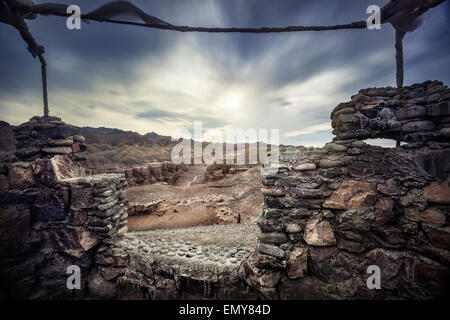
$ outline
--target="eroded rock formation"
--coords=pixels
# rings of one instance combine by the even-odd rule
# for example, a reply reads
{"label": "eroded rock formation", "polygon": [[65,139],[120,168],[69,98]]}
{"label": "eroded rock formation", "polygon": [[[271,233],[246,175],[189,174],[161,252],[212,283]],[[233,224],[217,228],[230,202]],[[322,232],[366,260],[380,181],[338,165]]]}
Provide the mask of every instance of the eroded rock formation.
{"label": "eroded rock formation", "polygon": [[187,165],[183,163],[179,164],[175,164],[170,162],[157,162],[144,167],[138,167],[126,169],[88,169],[87,172],[91,174],[113,173],[124,174],[129,187],[152,184],[158,182],[165,182],[172,185],[176,183],[182,172],[187,171],[188,169]]}

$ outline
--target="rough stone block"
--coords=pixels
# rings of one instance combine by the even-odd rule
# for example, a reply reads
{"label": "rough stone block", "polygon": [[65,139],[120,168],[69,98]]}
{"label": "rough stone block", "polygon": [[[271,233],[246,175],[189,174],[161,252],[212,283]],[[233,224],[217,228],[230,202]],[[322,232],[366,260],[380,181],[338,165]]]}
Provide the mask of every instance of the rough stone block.
{"label": "rough stone block", "polygon": [[260,243],[258,246],[258,251],[261,253],[265,254],[278,258],[282,258],[285,256],[285,252],[277,246]]}
{"label": "rough stone block", "polygon": [[307,268],[308,248],[297,248],[292,251],[289,259],[288,264],[287,274],[290,279],[295,279],[302,278],[306,276]]}
{"label": "rough stone block", "polygon": [[307,244],[315,246],[329,246],[336,245],[336,240],[332,229],[330,224],[327,220],[322,221],[318,218],[313,218],[308,221],[305,230],[304,235],[304,239]]}
{"label": "rough stone block", "polygon": [[319,161],[318,166],[321,168],[330,168],[341,167],[345,166],[344,162],[337,160],[336,160],[323,159]]}
{"label": "rough stone block", "polygon": [[402,126],[402,131],[406,133],[423,132],[432,131],[435,129],[435,125],[433,121],[429,121],[425,120],[426,121],[418,121],[410,122]]}
{"label": "rough stone block", "polygon": [[345,180],[341,185],[323,204],[323,208],[336,209],[355,209],[372,206],[375,202],[376,198],[376,183],[372,182],[363,182],[355,180]]}
{"label": "rough stone block", "polygon": [[439,183],[435,182],[430,185],[426,187],[424,192],[426,200],[429,202],[441,204],[450,204],[450,181],[446,181],[442,183]]}
{"label": "rough stone block", "polygon": [[285,233],[281,233],[274,232],[270,233],[261,233],[258,235],[258,239],[263,243],[274,244],[280,244],[285,243],[289,240],[288,239]]}
{"label": "rough stone block", "polygon": [[11,189],[23,190],[26,189],[31,188],[35,186],[35,181],[33,171],[29,164],[24,165],[26,164],[20,165],[20,163],[14,165],[9,171],[9,185]]}
{"label": "rough stone block", "polygon": [[42,152],[52,155],[67,155],[72,153],[72,148],[68,147],[47,147],[42,149]]}
{"label": "rough stone block", "polygon": [[443,214],[437,209],[430,208],[426,210],[421,212],[414,208],[405,208],[404,213],[405,211],[405,217],[411,221],[428,223],[431,224],[441,225],[445,224],[446,220],[446,216]]}
{"label": "rough stone block", "polygon": [[325,146],[325,148],[327,151],[332,153],[337,152],[345,152],[347,149],[348,148],[343,145],[342,145],[334,143],[327,143]]}
{"label": "rough stone block", "polygon": [[70,146],[72,146],[73,142],[73,140],[71,139],[49,139],[47,142],[48,145],[52,147]]}
{"label": "rough stone block", "polygon": [[262,188],[261,190],[262,194],[266,196],[279,197],[284,197],[285,194],[283,190],[278,188]]}
{"label": "rough stone block", "polygon": [[295,171],[311,171],[316,169],[316,164],[312,163],[306,163],[299,165],[294,168]]}

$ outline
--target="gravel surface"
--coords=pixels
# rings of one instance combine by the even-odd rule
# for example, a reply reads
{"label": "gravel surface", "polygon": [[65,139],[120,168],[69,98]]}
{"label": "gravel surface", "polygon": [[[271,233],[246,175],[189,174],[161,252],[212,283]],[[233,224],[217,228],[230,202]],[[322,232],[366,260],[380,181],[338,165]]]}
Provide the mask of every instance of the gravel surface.
{"label": "gravel surface", "polygon": [[136,236],[142,240],[153,240],[158,239],[160,240],[184,243],[189,242],[193,244],[204,245],[213,245],[230,248],[235,247],[245,247],[253,250],[256,244],[258,229],[256,222],[241,224],[205,226],[184,229],[164,230],[138,231],[127,233],[130,235]]}

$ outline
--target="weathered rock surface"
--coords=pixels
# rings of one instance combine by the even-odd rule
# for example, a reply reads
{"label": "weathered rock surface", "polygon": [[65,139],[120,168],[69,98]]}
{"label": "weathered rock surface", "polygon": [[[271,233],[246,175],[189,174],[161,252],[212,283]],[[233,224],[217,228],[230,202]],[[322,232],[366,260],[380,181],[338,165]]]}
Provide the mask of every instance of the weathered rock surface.
{"label": "weathered rock surface", "polygon": [[308,251],[307,248],[296,248],[291,252],[288,264],[287,275],[290,279],[295,279],[302,278],[306,276],[307,266]]}
{"label": "weathered rock surface", "polygon": [[[31,161],[38,158],[48,158],[54,155],[68,155],[75,159],[75,154],[83,151],[87,148],[83,140],[85,139],[80,136],[80,128],[66,124],[57,117],[32,117],[29,121],[14,128],[16,140],[16,156],[23,161]],[[74,137],[78,137],[76,140]]]}
{"label": "weathered rock surface", "polygon": [[315,218],[308,221],[306,227],[304,237],[305,242],[309,245],[316,246],[325,246],[336,245],[336,240],[333,231],[329,222],[325,220],[326,221],[320,221]]}
{"label": "weathered rock surface", "polygon": [[[450,145],[447,132],[450,127],[448,119],[448,103],[449,89],[438,82],[430,81],[401,89],[389,88],[362,89],[350,102],[339,104],[331,114],[333,132],[337,137],[323,148],[298,148],[297,153],[292,147],[287,157],[282,156],[281,168],[266,185],[266,189],[289,190],[282,198],[274,191],[266,190],[263,212],[258,222],[262,234],[286,231],[289,241],[274,248],[259,247],[259,253],[254,254],[252,262],[255,267],[281,272],[281,281],[275,286],[283,299],[429,299],[444,296],[449,287],[450,271],[449,203]],[[381,268],[381,290],[370,290],[366,287],[367,268],[373,264]],[[408,142],[400,147],[388,149],[368,145],[358,139],[387,138]],[[251,284],[258,292],[258,284],[252,280]]]}
{"label": "weathered rock surface", "polygon": [[[440,82],[436,81],[429,81],[400,89],[392,88],[375,88],[360,90],[357,99],[337,106],[331,114],[332,126],[337,136],[336,140],[343,140],[373,138],[386,138],[413,143],[422,143],[426,141],[449,141],[447,130],[448,125],[442,124],[441,119],[448,116],[450,107],[448,99],[449,89]],[[443,88],[436,93],[429,89],[438,88]],[[385,91],[389,90],[392,94],[386,96]]]}
{"label": "weathered rock surface", "polygon": [[376,183],[362,182],[355,180],[345,180],[338,189],[334,191],[330,198],[326,200],[323,204],[323,208],[336,209],[354,209],[359,208],[368,207],[372,206],[375,202],[376,196]]}

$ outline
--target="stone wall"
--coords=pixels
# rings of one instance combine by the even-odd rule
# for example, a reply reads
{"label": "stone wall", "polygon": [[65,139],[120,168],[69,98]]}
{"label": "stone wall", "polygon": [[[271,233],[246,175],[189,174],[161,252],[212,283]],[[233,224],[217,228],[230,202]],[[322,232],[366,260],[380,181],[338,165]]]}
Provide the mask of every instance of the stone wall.
{"label": "stone wall", "polygon": [[333,111],[331,115],[333,133],[337,136],[335,140],[378,138],[388,138],[411,143],[419,143],[427,141],[447,141],[450,137],[450,91],[442,82],[434,81],[429,81],[399,89],[390,87],[384,88],[372,88],[360,90],[358,94],[352,97],[351,101],[339,104]]}
{"label": "stone wall", "polygon": [[[144,234],[133,235],[127,234],[127,208],[126,191],[127,181],[124,174],[109,174],[87,175],[85,169],[72,160],[80,150],[47,149],[49,143],[67,144],[64,148],[68,148],[68,141],[83,141],[82,137],[78,135],[78,128],[66,125],[51,117],[43,118],[33,117],[30,122],[19,126],[16,135],[23,135],[29,131],[29,140],[26,145],[19,138],[17,155],[22,162],[6,163],[0,166],[1,187],[0,196],[0,298],[19,299],[140,299],[195,298],[257,298],[256,294],[239,276],[238,270],[243,261],[251,254],[251,248],[246,247],[230,248],[207,244],[196,244],[189,241],[176,241],[163,239],[159,234],[156,238],[149,238]],[[79,266],[81,274],[81,287],[74,290],[67,288],[68,266]],[[19,152],[30,147],[31,152]]]}
{"label": "stone wall", "polygon": [[222,246],[203,244],[175,239],[166,239],[167,234],[156,238],[148,237],[143,233],[128,234],[112,244],[101,246],[95,260],[95,266],[92,270],[88,281],[89,293],[93,298],[108,299],[150,299],[154,300],[165,299],[257,299],[257,294],[239,276],[239,269],[242,263],[251,253],[252,248],[228,249]]}
{"label": "stone wall", "polygon": [[14,128],[16,143],[16,156],[23,161],[31,161],[38,158],[48,158],[54,155],[66,155],[76,161],[85,159],[78,154],[86,149],[85,141],[84,137],[80,135],[80,128],[66,124],[57,117],[41,117],[35,116],[28,121]]}
{"label": "stone wall", "polygon": [[[322,148],[312,148],[284,154],[278,174],[263,178],[264,209],[258,222],[261,232],[257,249],[252,259],[245,263],[243,277],[266,298],[299,299],[356,299],[360,298],[393,299],[427,299],[443,296],[450,287],[450,140],[448,134],[448,89],[438,82],[427,82],[398,90],[389,88],[363,90],[349,103],[339,105],[332,113],[334,132],[339,136]],[[388,149],[369,145],[359,140],[370,137],[387,137],[411,143],[396,148]],[[366,285],[367,267],[375,264],[381,268],[381,290],[369,290]],[[258,280],[264,277],[271,280],[263,284]]]}
{"label": "stone wall", "polygon": [[[76,127],[66,125],[52,117],[44,118],[33,117],[30,122],[19,126],[17,131],[19,148],[17,154],[22,162],[3,164],[1,174],[3,183],[0,192],[0,279],[2,286],[0,294],[6,298],[30,298],[34,299],[69,298],[86,298],[86,281],[82,282],[82,290],[71,291],[66,288],[67,266],[78,265],[85,280],[92,267],[96,251],[101,244],[114,242],[127,231],[126,197],[125,192],[126,181],[123,175],[108,175],[86,176],[83,168],[71,160],[79,150],[76,145],[83,140]],[[19,140],[28,131],[30,135],[29,141]],[[24,153],[20,150],[33,150]]]}

